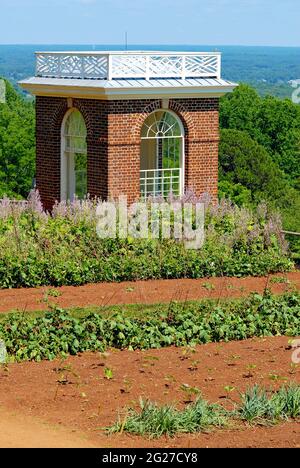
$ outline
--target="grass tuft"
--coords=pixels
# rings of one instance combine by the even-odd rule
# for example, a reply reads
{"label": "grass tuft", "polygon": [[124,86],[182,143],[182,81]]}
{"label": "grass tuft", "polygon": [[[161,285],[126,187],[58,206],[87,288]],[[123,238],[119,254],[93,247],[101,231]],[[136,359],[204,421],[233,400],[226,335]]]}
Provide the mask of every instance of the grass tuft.
{"label": "grass tuft", "polygon": [[273,397],[271,401],[274,408],[277,408],[278,416],[281,418],[290,418],[295,419],[300,417],[300,387],[295,384],[289,384],[291,385],[281,387],[281,388]]}
{"label": "grass tuft", "polygon": [[245,393],[241,395],[241,404],[236,411],[241,419],[250,423],[251,424],[259,424],[261,425],[274,424],[280,420],[292,418],[294,419],[300,416],[300,387],[294,384],[281,387],[279,391],[269,396],[267,391],[257,385],[248,389]]}
{"label": "grass tuft", "polygon": [[211,404],[200,397],[195,401],[182,410],[178,410],[174,406],[170,405],[159,406],[153,402],[140,400],[141,411],[131,410],[125,419],[119,418],[116,424],[107,430],[111,433],[119,433],[124,431],[133,434],[143,436],[148,436],[151,438],[158,438],[164,435],[172,437],[179,433],[194,433],[206,431],[213,427],[221,427],[226,425],[226,416],[224,411],[220,406]]}
{"label": "grass tuft", "polygon": [[159,406],[154,402],[140,400],[140,411],[130,409],[124,419],[119,416],[117,423],[106,429],[110,433],[121,433],[126,432],[135,435],[153,438],[158,438],[164,435],[171,437],[181,433],[193,433],[206,432],[214,428],[221,428],[229,425],[230,421],[245,421],[253,425],[270,425],[278,423],[283,420],[296,419],[300,417],[300,387],[295,384],[283,387],[276,393],[272,393],[257,385],[248,389],[245,393],[241,394],[241,401],[234,411],[227,411],[219,404],[211,404],[200,396],[196,401],[188,405],[182,411],[171,405]]}
{"label": "grass tuft", "polygon": [[241,395],[241,403],[237,410],[238,417],[242,420],[252,424],[266,425],[274,422],[275,418],[274,409],[268,396],[267,391],[263,388],[259,387],[259,385],[255,385],[254,387],[247,389],[245,393]]}

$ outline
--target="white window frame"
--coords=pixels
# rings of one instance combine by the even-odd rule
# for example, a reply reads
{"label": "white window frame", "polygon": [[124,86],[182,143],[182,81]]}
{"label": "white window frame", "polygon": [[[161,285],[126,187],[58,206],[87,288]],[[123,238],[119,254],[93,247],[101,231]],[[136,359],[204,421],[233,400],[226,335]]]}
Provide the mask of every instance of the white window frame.
{"label": "white window frame", "polygon": [[[78,109],[73,107],[66,112],[63,119],[61,126],[61,146],[60,169],[60,198],[62,202],[68,200],[73,201],[76,190],[75,168],[74,165],[75,163],[74,158],[70,158],[70,155],[71,154],[67,154],[65,129],[66,123],[70,115],[75,111],[80,112]],[[68,163],[67,158],[69,158],[69,162]]]}
{"label": "white window frame", "polygon": [[[144,136],[146,137],[141,136],[141,141],[146,140],[153,140],[166,139],[168,138],[173,139],[178,138],[180,141],[180,177],[179,192],[179,196],[182,196],[184,194],[185,184],[185,132],[183,124],[181,120],[177,114],[171,110],[161,108],[163,109],[158,109],[149,114],[144,121],[142,128],[143,129],[146,121],[150,118],[150,116],[156,113],[161,112],[168,113],[172,115],[178,123],[180,130],[181,136],[162,136],[157,134],[154,136]],[[156,155],[156,166],[155,170],[159,169],[158,168],[158,155]],[[142,158],[142,152],[140,155],[140,162]],[[145,172],[144,170],[140,172]]]}

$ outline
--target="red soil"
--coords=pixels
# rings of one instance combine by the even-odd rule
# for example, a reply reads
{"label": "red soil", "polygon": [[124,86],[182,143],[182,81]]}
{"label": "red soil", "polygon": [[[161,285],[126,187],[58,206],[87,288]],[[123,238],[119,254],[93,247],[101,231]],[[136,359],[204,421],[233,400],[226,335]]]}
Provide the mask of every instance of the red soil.
{"label": "red soil", "polygon": [[22,414],[17,414],[0,409],[0,447],[11,448],[95,448],[95,445],[88,441],[84,435],[79,433],[74,430],[66,429],[59,426],[51,425],[36,418]]}
{"label": "red soil", "polygon": [[[110,425],[116,420],[118,413],[125,414],[124,408],[129,405],[136,406],[140,397],[148,398],[159,403],[174,403],[182,407],[188,395],[180,388],[184,383],[198,388],[209,401],[231,406],[231,401],[226,400],[226,386],[234,388],[228,395],[234,400],[238,398],[238,393],[256,382],[274,390],[286,382],[300,382],[300,367],[292,366],[291,358],[292,354],[287,336],[262,339],[253,339],[240,342],[209,344],[196,347],[194,353],[187,349],[170,347],[165,349],[146,351],[124,351],[112,350],[106,355],[91,353],[69,358],[65,361],[13,364],[0,368],[0,407],[4,416],[0,418],[0,446],[33,446],[164,447],[300,447],[300,425],[295,422],[284,423],[274,427],[257,427],[253,428],[243,425],[222,430],[216,430],[209,434],[185,435],[171,439],[166,438],[150,441],[145,438],[122,435],[107,436],[101,428]],[[113,369],[113,377],[110,381],[104,378],[104,367]]]}
{"label": "red soil", "polygon": [[[293,288],[300,289],[300,271],[257,278],[252,277],[244,278],[214,278],[193,280],[189,279],[171,280],[157,280],[132,282],[91,284],[79,287],[67,287],[55,288],[59,293],[60,297],[50,297],[50,301],[62,307],[77,307],[96,306],[139,303],[145,304],[169,302],[173,300],[181,301],[190,300],[196,300],[204,298],[236,298],[249,295],[252,291],[262,293],[267,286],[275,293],[279,294]],[[0,313],[16,310],[25,311],[44,310],[48,307],[43,301],[49,288],[39,288],[0,290]],[[286,279],[283,283],[273,282],[275,276]]]}

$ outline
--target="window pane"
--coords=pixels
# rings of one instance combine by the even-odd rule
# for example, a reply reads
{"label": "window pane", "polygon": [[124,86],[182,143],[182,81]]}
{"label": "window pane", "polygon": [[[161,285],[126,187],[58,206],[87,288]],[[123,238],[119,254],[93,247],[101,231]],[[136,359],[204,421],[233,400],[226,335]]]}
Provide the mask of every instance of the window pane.
{"label": "window pane", "polygon": [[151,113],[146,119],[142,128],[141,140],[141,193],[143,197],[147,197],[152,194],[153,195],[162,194],[165,198],[171,192],[175,195],[181,195],[183,188],[181,185],[182,169],[182,153],[184,146],[184,134],[178,118],[172,112],[162,110]]}
{"label": "window pane", "polygon": [[178,168],[180,167],[180,163],[181,141],[177,138],[171,138],[169,139],[163,139],[162,142],[163,147],[162,149],[163,157],[162,155],[163,168]]}
{"label": "window pane", "polygon": [[141,138],[173,137],[182,136],[181,128],[177,119],[173,114],[167,111],[157,111],[150,114],[145,121],[142,130]]}
{"label": "window pane", "polygon": [[79,153],[75,153],[74,157],[75,159],[75,192],[76,196],[80,199],[82,199],[86,196],[87,192],[87,156],[85,152],[85,154]]}
{"label": "window pane", "polygon": [[66,160],[67,176],[65,181],[67,198],[73,201],[74,195],[80,199],[83,199],[87,193],[87,145],[86,140],[87,132],[84,119],[81,113],[77,110],[73,110],[69,115],[65,123],[64,131],[65,147],[65,156]]}

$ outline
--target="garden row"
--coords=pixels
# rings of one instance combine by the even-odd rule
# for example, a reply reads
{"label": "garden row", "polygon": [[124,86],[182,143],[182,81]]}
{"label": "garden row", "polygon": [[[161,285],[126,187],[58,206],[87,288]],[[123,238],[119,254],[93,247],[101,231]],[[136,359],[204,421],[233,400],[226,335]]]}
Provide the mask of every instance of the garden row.
{"label": "garden row", "polygon": [[37,193],[32,193],[28,204],[18,205],[12,203],[7,199],[0,200],[0,288],[74,285],[80,285],[88,283],[130,281],[145,279],[174,278],[197,278],[217,276],[261,276],[271,273],[291,270],[293,264],[289,257],[287,246],[281,233],[282,227],[280,217],[270,211],[266,205],[262,204],[254,211],[232,205],[229,201],[223,200],[218,206],[208,205],[206,209],[205,228],[205,243],[200,250],[186,250],[184,242],[173,239],[141,239],[129,237],[125,238],[105,239],[99,238],[96,231],[96,208],[97,200],[76,201],[72,203],[61,203],[55,206],[51,215],[42,211]]}
{"label": "garden row", "polygon": [[129,410],[126,416],[118,420],[108,431],[114,433],[127,432],[136,435],[158,438],[164,435],[172,437],[181,433],[199,433],[214,428],[224,428],[234,421],[248,422],[252,425],[270,425],[291,419],[298,419],[300,415],[300,386],[294,385],[282,386],[279,391],[270,394],[263,388],[256,385],[241,394],[241,402],[234,403],[234,410],[226,410],[219,404],[210,404],[201,397],[181,410],[176,409],[173,405],[159,406],[148,401],[141,401],[141,411]]}
{"label": "garden row", "polygon": [[135,349],[146,349],[166,347],[171,345],[182,346],[222,341],[241,340],[257,336],[287,335],[293,337],[300,334],[300,294],[296,292],[274,297],[268,291],[263,296],[256,294],[239,301],[206,301],[195,303],[176,303],[154,306],[152,318],[125,317],[122,311],[107,318],[95,313],[79,317],[75,317],[70,313],[60,309],[54,309],[42,316],[32,317],[27,314],[12,314],[2,317],[0,323],[0,337],[5,343],[10,359],[19,361],[28,360],[51,360],[59,356],[64,357],[69,354],[75,355],[87,351],[103,351],[109,347]]}

